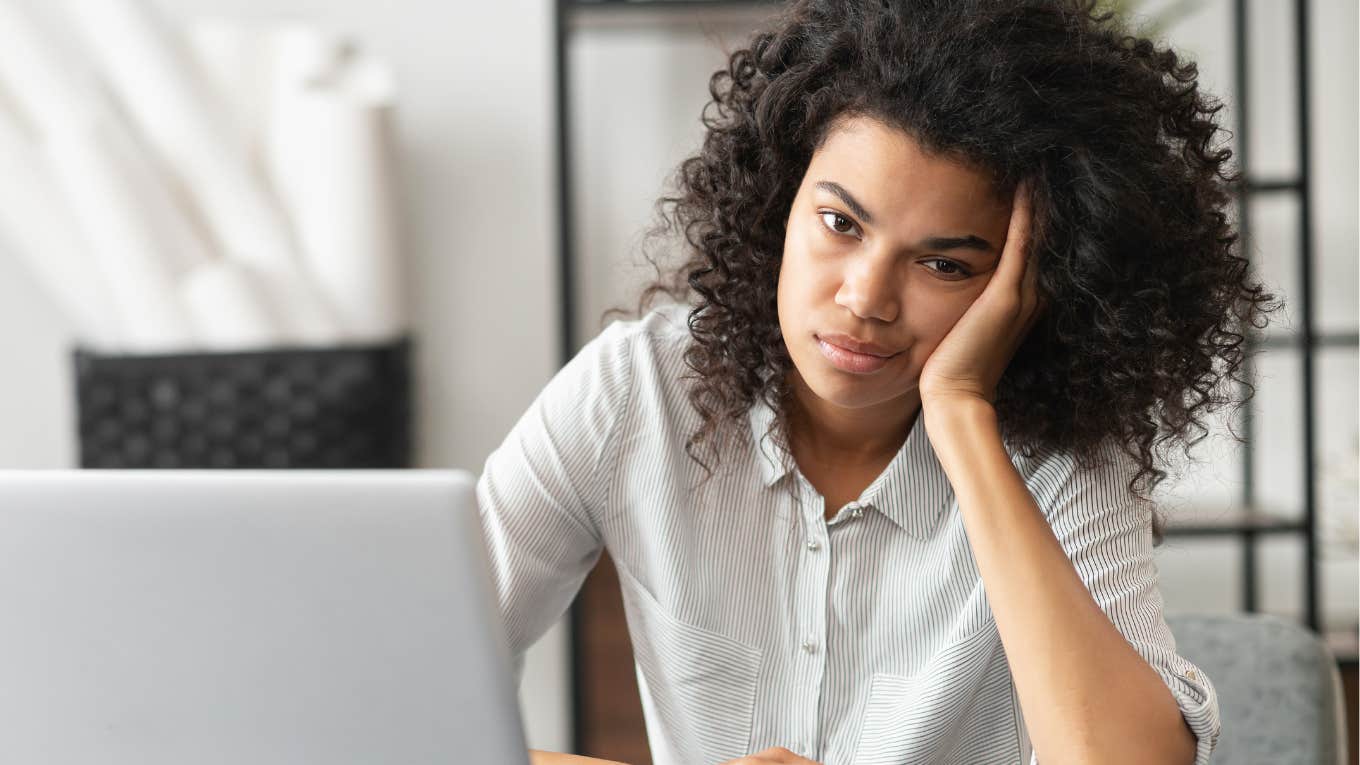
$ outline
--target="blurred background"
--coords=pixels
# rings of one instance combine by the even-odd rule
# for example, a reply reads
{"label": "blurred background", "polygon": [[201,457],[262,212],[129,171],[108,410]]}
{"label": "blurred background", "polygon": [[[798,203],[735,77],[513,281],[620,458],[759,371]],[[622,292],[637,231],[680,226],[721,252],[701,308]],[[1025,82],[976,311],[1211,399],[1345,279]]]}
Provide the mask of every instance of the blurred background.
{"label": "blurred background", "polygon": [[[252,387],[274,391],[300,419],[276,421],[291,449],[341,435],[315,424],[317,406],[340,405],[353,429],[382,432],[384,448],[333,455],[333,466],[463,467],[475,472],[563,361],[599,331],[605,308],[631,304],[648,271],[638,248],[672,169],[698,147],[709,76],[778,3],[358,0],[155,0],[100,18],[93,4],[0,0],[0,96],[0,168],[32,185],[6,187],[0,218],[0,341],[7,373],[0,409],[0,468],[56,468],[156,454],[154,436],[130,431],[161,401],[235,407]],[[1258,274],[1287,304],[1254,356],[1255,400],[1247,410],[1223,417],[1158,492],[1174,527],[1158,558],[1168,612],[1279,614],[1320,630],[1339,659],[1354,722],[1360,436],[1357,408],[1358,235],[1357,9],[1354,0],[1312,0],[1304,12],[1287,0],[1128,1],[1111,5],[1200,63],[1200,86],[1228,104],[1223,117],[1252,184],[1238,211]],[[607,560],[589,580],[575,609],[530,652],[521,698],[531,747],[647,761],[626,633]],[[118,359],[155,356],[160,376],[171,358],[292,349],[253,382],[213,394],[206,360],[162,380],[143,405],[120,398]],[[324,384],[337,370],[365,381],[369,397],[410,400],[392,411]],[[219,466],[241,466],[254,457],[283,468],[308,462],[257,444]],[[222,424],[223,437],[239,439],[264,416]],[[285,315],[277,307],[316,299],[317,313]],[[77,376],[76,349],[88,354],[89,380]],[[348,351],[352,356],[307,357],[304,348]],[[162,287],[179,298],[156,309]]]}

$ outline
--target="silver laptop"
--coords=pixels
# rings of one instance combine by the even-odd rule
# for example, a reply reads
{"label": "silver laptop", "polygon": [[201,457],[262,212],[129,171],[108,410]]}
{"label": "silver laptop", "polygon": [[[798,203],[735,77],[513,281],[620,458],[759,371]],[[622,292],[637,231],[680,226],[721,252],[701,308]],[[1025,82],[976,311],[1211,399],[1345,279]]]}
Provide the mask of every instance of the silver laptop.
{"label": "silver laptop", "polygon": [[322,763],[329,764],[528,763],[517,700],[477,519],[473,476],[462,471],[0,471],[0,762],[57,764]]}

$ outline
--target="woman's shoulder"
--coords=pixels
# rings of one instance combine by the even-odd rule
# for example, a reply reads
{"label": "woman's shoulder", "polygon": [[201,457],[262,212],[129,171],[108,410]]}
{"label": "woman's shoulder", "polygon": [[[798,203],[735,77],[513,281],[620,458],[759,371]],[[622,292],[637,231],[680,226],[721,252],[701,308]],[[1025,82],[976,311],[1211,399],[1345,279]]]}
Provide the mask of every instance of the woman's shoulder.
{"label": "woman's shoulder", "polygon": [[639,337],[672,342],[689,336],[688,315],[691,309],[690,305],[679,303],[668,303],[650,309],[640,316],[628,319],[616,319],[604,328],[601,334],[612,333],[622,336]]}
{"label": "woman's shoulder", "polygon": [[1013,463],[1036,500],[1048,516],[1059,507],[1092,504],[1124,504],[1137,499],[1129,490],[1128,483],[1138,473],[1138,463],[1115,438],[1107,438],[1095,447],[1083,450],[1069,449],[1039,449],[1030,454],[1008,447]]}
{"label": "woman's shoulder", "polygon": [[591,391],[612,391],[611,398],[621,412],[642,408],[654,411],[659,407],[670,411],[687,401],[686,392],[684,352],[689,343],[688,316],[689,305],[667,304],[651,309],[639,317],[615,320],[606,326],[580,350],[568,365],[572,370],[565,375],[576,381],[575,388],[582,397],[589,397]]}
{"label": "woman's shoulder", "polygon": [[633,374],[647,375],[648,371],[669,371],[678,362],[682,363],[683,352],[689,341],[688,316],[689,306],[684,304],[665,304],[651,309],[641,316],[628,319],[617,319],[606,326],[590,344],[598,354],[616,359],[627,358]]}

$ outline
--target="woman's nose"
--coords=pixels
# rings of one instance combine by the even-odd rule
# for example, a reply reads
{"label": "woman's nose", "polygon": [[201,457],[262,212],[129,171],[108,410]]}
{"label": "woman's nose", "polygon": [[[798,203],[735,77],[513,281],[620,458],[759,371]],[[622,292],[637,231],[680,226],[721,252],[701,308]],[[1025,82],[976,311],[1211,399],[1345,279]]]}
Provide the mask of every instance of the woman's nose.
{"label": "woman's nose", "polygon": [[836,302],[864,319],[877,319],[890,322],[896,319],[899,310],[896,288],[894,284],[892,258],[862,256],[850,259],[843,276],[841,285],[836,295]]}

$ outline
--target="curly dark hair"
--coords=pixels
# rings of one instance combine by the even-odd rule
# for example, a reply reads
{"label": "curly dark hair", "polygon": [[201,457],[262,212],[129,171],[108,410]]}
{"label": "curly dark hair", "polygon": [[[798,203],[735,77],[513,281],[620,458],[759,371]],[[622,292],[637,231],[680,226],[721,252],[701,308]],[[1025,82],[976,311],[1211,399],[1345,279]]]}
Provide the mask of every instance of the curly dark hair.
{"label": "curly dark hair", "polygon": [[[1202,416],[1230,403],[1245,404],[1255,389],[1238,371],[1246,354],[1244,332],[1266,327],[1265,314],[1280,306],[1252,277],[1226,210],[1240,180],[1217,120],[1222,104],[1198,88],[1196,63],[1133,33],[1090,0],[806,0],[791,4],[712,75],[702,121],[707,130],[700,152],[682,162],[672,178],[677,191],[658,200],[648,244],[663,234],[683,235],[685,260],[666,274],[649,253],[658,278],[643,290],[636,309],[639,316],[661,293],[690,304],[689,399],[703,423],[685,445],[690,456],[713,473],[695,449],[706,443],[713,457],[748,424],[744,417],[759,395],[778,413],[770,433],[787,446],[790,359],[778,323],[776,292],[788,212],[813,153],[840,117],[865,116],[908,133],[927,151],[988,172],[1003,195],[1030,181],[1034,212],[1032,249],[1049,306],[1001,378],[994,403],[1004,437],[1027,456],[1050,450],[1070,452],[1087,468],[1110,438],[1140,466],[1128,488],[1142,498],[1167,476],[1154,451],[1176,441],[1188,448],[1208,435]],[[1162,543],[1164,521],[1154,512],[1154,538]]]}

